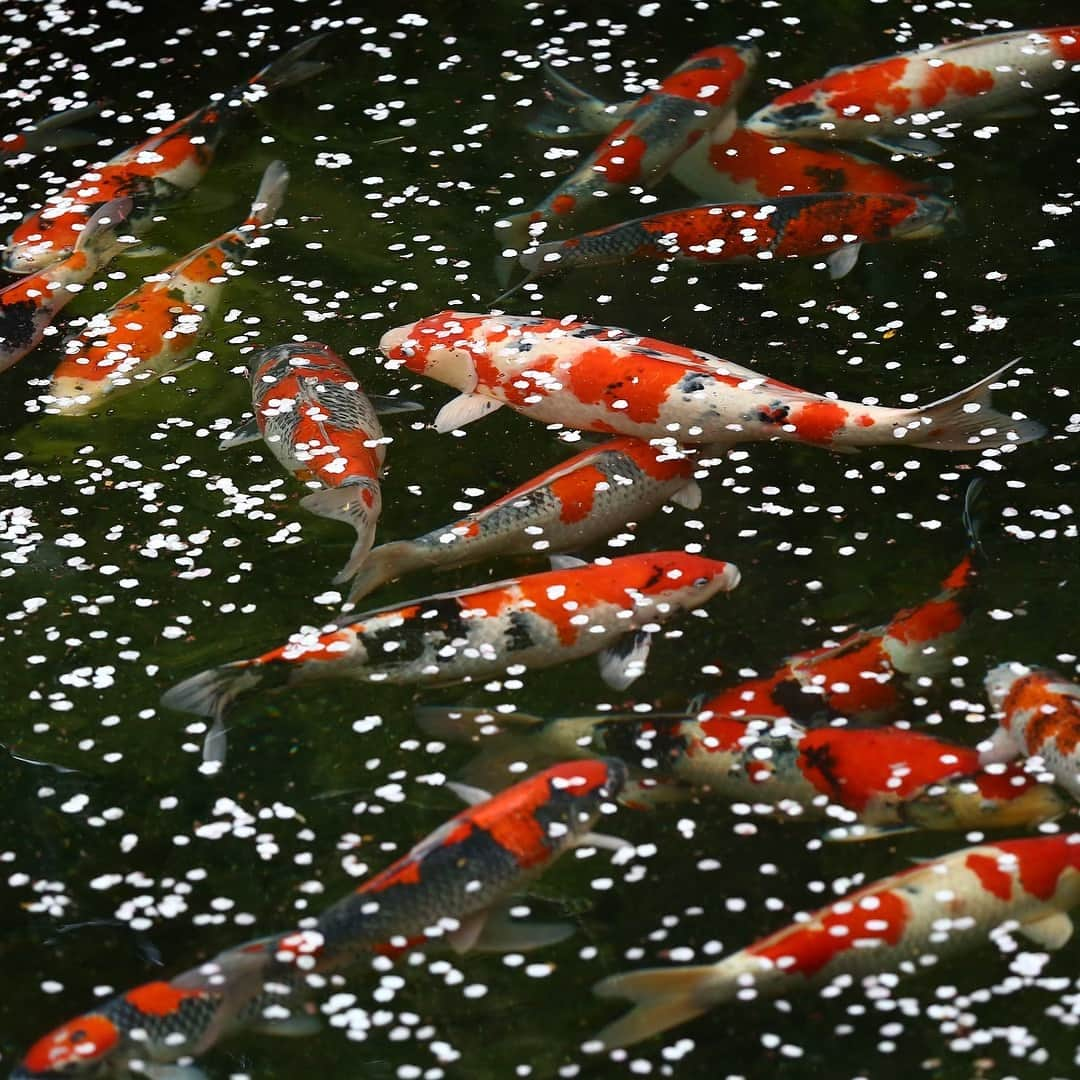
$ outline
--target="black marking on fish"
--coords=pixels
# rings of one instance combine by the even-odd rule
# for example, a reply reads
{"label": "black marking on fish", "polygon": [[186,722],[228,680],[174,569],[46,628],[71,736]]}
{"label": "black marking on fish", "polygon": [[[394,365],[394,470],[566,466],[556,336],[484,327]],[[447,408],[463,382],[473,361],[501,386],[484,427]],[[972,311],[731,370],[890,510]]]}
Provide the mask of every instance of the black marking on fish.
{"label": "black marking on fish", "polygon": [[770,696],[773,702],[784,710],[789,717],[800,723],[809,724],[828,712],[827,704],[820,695],[804,691],[801,684],[796,679],[787,679],[778,683],[772,690]]}
{"label": "black marking on fish", "polygon": [[40,308],[31,300],[22,300],[2,305],[0,309],[0,349],[12,352],[28,349],[32,346],[36,335],[36,314]]}
{"label": "black marking on fish", "polygon": [[506,634],[507,647],[512,651],[521,651],[533,647],[536,643],[531,633],[528,616],[522,611],[512,611],[509,617],[509,624]]}
{"label": "black marking on fish", "polygon": [[825,780],[838,798],[843,795],[843,782],[836,772],[837,761],[831,747],[826,743],[821,745],[808,748],[802,751],[802,755],[805,759],[807,766],[816,770]]}

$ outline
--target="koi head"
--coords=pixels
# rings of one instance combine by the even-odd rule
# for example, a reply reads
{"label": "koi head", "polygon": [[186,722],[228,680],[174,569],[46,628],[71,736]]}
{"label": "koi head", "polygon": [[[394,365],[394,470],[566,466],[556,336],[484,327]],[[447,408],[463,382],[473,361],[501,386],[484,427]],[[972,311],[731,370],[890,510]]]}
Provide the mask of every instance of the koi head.
{"label": "koi head", "polygon": [[916,209],[895,227],[893,234],[894,238],[913,239],[924,239],[936,237],[942,233],[946,227],[959,219],[955,205],[949,200],[935,194],[931,194],[916,200]]}
{"label": "koi head", "polygon": [[1068,808],[1066,801],[1048,784],[1040,783],[1016,765],[951,778],[928,786],[911,799],[904,801],[902,809],[905,823],[927,830],[948,830],[1030,828],[1062,816]]}
{"label": "koi head", "polygon": [[402,366],[466,392],[471,392],[477,382],[476,354],[482,346],[474,337],[487,316],[449,311],[389,330],[380,340],[379,348],[393,368]]}
{"label": "koi head", "polygon": [[42,1080],[72,1076],[86,1077],[95,1075],[109,1066],[110,1058],[122,1040],[121,1031],[109,1018],[100,1013],[87,1013],[57,1028],[34,1044],[11,1074],[12,1080]]}
{"label": "koi head", "polygon": [[627,591],[637,595],[642,602],[667,603],[685,609],[691,609],[702,605],[718,592],[732,590],[738,585],[741,575],[737,567],[732,564],[686,553],[669,551],[654,553],[632,562],[624,558],[618,565],[618,572],[628,575],[623,585]]}
{"label": "koi head", "polygon": [[[785,95],[754,113],[743,125],[745,129],[770,138],[797,137],[801,135],[827,135],[828,131],[821,128],[822,124],[831,120],[833,113],[816,94],[812,93],[803,96],[798,90]],[[798,100],[791,100],[798,93]]]}
{"label": "koi head", "polygon": [[612,757],[562,763],[549,768],[534,778],[546,784],[548,795],[533,812],[553,848],[558,850],[583,840],[591,830],[606,806],[612,807],[628,780],[627,766],[620,760]]}
{"label": "koi head", "polygon": [[1017,662],[1009,662],[997,666],[990,670],[986,676],[984,683],[987,696],[991,706],[995,713],[1001,714],[1004,710],[1005,702],[1016,683],[1032,674],[1034,670]]}

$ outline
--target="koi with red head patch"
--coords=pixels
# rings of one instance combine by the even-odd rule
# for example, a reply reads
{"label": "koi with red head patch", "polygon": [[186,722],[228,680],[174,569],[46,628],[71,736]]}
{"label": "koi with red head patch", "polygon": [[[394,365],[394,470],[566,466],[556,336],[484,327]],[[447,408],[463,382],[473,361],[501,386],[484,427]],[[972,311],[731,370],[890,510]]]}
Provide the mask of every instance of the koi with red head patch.
{"label": "koi with red head patch", "polygon": [[267,167],[251,210],[243,223],[164,269],[99,316],[66,346],[66,355],[53,373],[48,393],[42,397],[48,411],[81,415],[98,409],[106,397],[142,386],[179,367],[205,331],[220,302],[230,272],[277,214],[290,176],[283,162],[274,161]]}
{"label": "koi with red head patch", "polygon": [[932,449],[965,450],[1025,442],[1040,437],[1046,429],[1030,419],[1012,420],[991,407],[991,388],[1013,364],[960,392],[922,407],[899,409],[827,398],[780,382],[710,354],[614,328],[539,317],[494,316],[447,311],[386,332],[379,346],[393,366],[402,366],[457,388],[461,395],[441,410],[434,423],[439,432],[456,429],[506,404],[532,419],[577,428],[687,444],[727,444],[776,438],[828,447],[912,444]]}
{"label": "koi with red head patch", "polygon": [[394,541],[374,549],[355,577],[349,597],[351,603],[387,582],[419,568],[455,568],[498,555],[512,555],[575,549],[610,535],[618,529],[648,516],[670,500],[694,509],[701,502],[690,459],[678,452],[631,438],[620,438],[589,448],[537,476],[483,508],[414,539]]}
{"label": "koi with red head patch", "polygon": [[1001,725],[983,749],[982,760],[986,762],[1007,761],[1019,755],[1039,758],[1058,783],[1076,800],[1080,802],[1080,686],[1057,673],[1046,669],[1030,668],[1018,663],[1005,663],[991,670],[986,677],[987,694]]}
{"label": "koi with red head patch", "polygon": [[745,121],[746,129],[771,137],[869,139],[893,151],[922,154],[933,148],[929,141],[903,137],[921,117],[940,115],[947,121],[989,118],[1008,112],[1025,99],[1044,93],[1076,72],[1080,56],[1080,25],[1034,30],[1017,30],[964,40],[926,50],[904,53],[833,71],[825,77],[785,92]]}
{"label": "koi with red head patch", "polygon": [[551,241],[521,255],[519,261],[529,274],[525,282],[566,269],[636,261],[684,261],[698,264],[739,263],[770,259],[824,256],[832,278],[841,278],[855,266],[862,244],[904,239],[925,239],[940,235],[955,216],[954,206],[942,197],[846,193],[790,196],[763,203],[721,203],[663,212],[592,231],[561,241]]}
{"label": "koi with red head patch", "polygon": [[184,196],[199,183],[211,164],[217,146],[229,128],[248,108],[273,90],[305,80],[325,70],[325,64],[304,59],[322,39],[322,34],[305,40],[262,69],[245,84],[183,118],[68,184],[62,191],[47,198],[43,209],[29,213],[9,237],[3,268],[22,274],[48,266],[72,251],[78,230],[101,204],[118,197],[129,197],[135,202],[130,222],[133,233],[144,233],[161,207]]}
{"label": "koi with red head patch", "polygon": [[757,995],[774,996],[827,982],[840,975],[859,977],[897,969],[907,960],[948,959],[984,944],[1004,922],[1017,923],[1019,932],[1045,948],[1061,947],[1074,929],[1068,911],[1080,903],[1080,833],[1009,841],[963,849],[867,886],[712,965],[650,969],[607,977],[594,988],[600,997],[630,998],[636,1007],[596,1036],[608,1048],[631,1045],[690,1020],[719,1005]]}
{"label": "koi with red head patch", "polygon": [[0,373],[20,361],[40,343],[54,319],[96,273],[124,248],[126,242],[116,232],[131,210],[130,199],[118,199],[99,208],[79,234],[73,251],[68,257],[42,271],[26,276],[0,290]]}
{"label": "koi with red head patch", "polygon": [[567,220],[600,193],[609,194],[636,183],[650,188],[661,179],[681,153],[711,131],[720,129],[729,135],[736,125],[734,107],[759,56],[756,49],[737,46],[719,46],[696,53],[652,90],[632,104],[597,150],[547,198],[530,211],[514,216],[504,228],[504,240],[513,247],[521,247],[527,239],[530,224],[555,220]]}
{"label": "koi with red head patch", "polygon": [[735,565],[677,551],[662,551],[578,565],[491,584],[427,597],[357,614],[346,614],[324,629],[304,629],[286,644],[257,657],[238,661],[197,675],[170,689],[161,700],[169,707],[219,719],[230,700],[276,676],[290,684],[325,678],[410,684],[443,682],[493,676],[513,665],[539,669],[603,651],[600,672],[609,684],[623,689],[642,673],[649,648],[649,627],[703,604],[717,593],[735,588],[740,575]]}
{"label": "koi with red head patch", "polygon": [[29,161],[33,155],[49,150],[83,145],[94,141],[95,137],[92,133],[71,126],[100,113],[101,107],[100,103],[90,103],[55,113],[43,120],[26,126],[0,137],[0,160],[5,164],[23,164]]}

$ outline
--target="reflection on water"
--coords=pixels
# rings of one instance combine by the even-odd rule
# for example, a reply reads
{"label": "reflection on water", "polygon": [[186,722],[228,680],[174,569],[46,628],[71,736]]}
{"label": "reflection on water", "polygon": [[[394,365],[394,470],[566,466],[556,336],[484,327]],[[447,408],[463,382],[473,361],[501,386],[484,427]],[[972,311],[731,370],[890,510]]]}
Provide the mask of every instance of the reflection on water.
{"label": "reflection on water", "polygon": [[[935,454],[893,444],[845,454],[769,441],[697,457],[701,505],[633,506],[606,541],[591,533],[554,545],[586,558],[684,549],[740,566],[740,587],[655,633],[642,676],[622,690],[606,686],[590,659],[433,688],[331,681],[240,699],[227,715],[228,755],[220,771],[201,762],[208,721],[161,707],[161,693],[182,680],[332,622],[350,589],[331,580],[351,554],[353,530],[300,507],[305,490],[260,442],[220,449],[252,410],[246,368],[258,347],[322,340],[350,364],[369,396],[400,394],[425,410],[387,418],[377,545],[455,524],[588,446],[504,408],[449,434],[430,426],[451,393],[381,356],[384,333],[447,308],[488,311],[507,272],[497,225],[540,204],[610,130],[616,107],[705,47],[733,41],[760,51],[738,111],[744,119],[784,91],[839,65],[1008,27],[1065,24],[1075,13],[1050,0],[1013,13],[942,4],[670,3],[403,5],[386,12],[279,2],[275,6],[111,7],[91,16],[64,4],[4,11],[3,132],[100,100],[50,129],[57,150],[0,162],[4,233],[45,193],[204,105],[310,34],[328,33],[307,61],[330,66],[238,108],[200,183],[135,225],[151,250],[124,254],[74,296],[39,347],[0,376],[0,586],[6,719],[0,731],[3,1000],[0,1004],[0,1063],[10,1069],[36,1038],[115,993],[188,970],[223,951],[317,915],[460,810],[446,779],[502,784],[581,750],[583,736],[649,774],[721,730],[683,712],[738,697],[757,716],[898,723],[967,754],[994,730],[982,678],[1002,661],[1044,665],[1076,679],[1071,591],[1077,533],[1071,496],[1076,211],[1075,76],[1025,114],[934,133],[942,152],[925,159],[858,145],[860,190],[951,197],[960,220],[924,243],[865,245],[840,279],[814,266],[826,255],[711,265],[669,259],[583,266],[534,281],[505,301],[507,311],[614,326],[720,356],[781,382],[848,401],[910,409],[946,397],[1019,357],[994,404],[1045,423],[1048,437],[1000,452]],[[591,994],[598,979],[646,967],[712,963],[855,888],[983,840],[982,823],[842,844],[824,836],[856,811],[777,815],[769,800],[646,785],[602,827],[637,845],[633,858],[580,849],[527,887],[522,902],[540,921],[570,921],[574,934],[537,952],[426,952],[361,962],[330,980],[318,1037],[283,1041],[247,1030],[199,1059],[211,1075],[538,1076],[706,1075],[820,1077],[1062,1077],[1076,1070],[1077,944],[1008,934],[961,957],[785,999],[730,1002],[661,1038],[604,1057],[581,1049],[622,1007]],[[288,196],[198,329],[191,364],[110,399],[98,414],[58,416],[50,383],[67,335],[239,220],[274,160],[290,173]],[[534,543],[514,555],[442,569],[422,565],[358,602],[361,610],[548,570]],[[650,190],[614,191],[544,240],[706,201],[700,153]],[[774,757],[728,747],[745,774],[763,759],[791,768],[792,807],[832,784],[842,738],[801,771],[796,728],[753,730]],[[988,481],[974,509],[981,549],[954,621],[940,619],[938,586],[969,550],[963,498],[973,475]],[[589,99],[575,99],[593,135],[529,134],[557,98],[543,60]],[[1028,821],[1057,814],[1064,793],[1018,777],[1042,794]],[[824,178],[840,149],[829,145],[797,159]],[[913,785],[924,764],[911,749],[894,786]],[[922,801],[916,823],[939,822],[940,803]],[[774,197],[743,177],[740,200]],[[647,710],[672,714],[639,739]]]}

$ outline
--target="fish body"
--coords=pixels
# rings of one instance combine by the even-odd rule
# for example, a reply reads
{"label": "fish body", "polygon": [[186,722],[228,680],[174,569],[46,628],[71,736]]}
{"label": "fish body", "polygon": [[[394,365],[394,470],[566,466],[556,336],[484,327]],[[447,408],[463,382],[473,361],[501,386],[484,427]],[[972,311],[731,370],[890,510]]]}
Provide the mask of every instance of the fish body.
{"label": "fish body", "polygon": [[20,361],[41,342],[47,329],[60,312],[85,284],[125,246],[117,231],[130,210],[130,200],[118,199],[99,208],[79,234],[73,251],[61,261],[12,283],[0,291],[0,373]]}
{"label": "fish body", "polygon": [[30,156],[47,150],[78,146],[94,141],[95,136],[91,133],[72,126],[99,113],[101,106],[97,103],[90,103],[55,113],[41,121],[29,125],[0,137],[0,160],[5,164],[20,164],[30,160]]}
{"label": "fish body", "polygon": [[66,256],[72,250],[78,230],[101,204],[122,196],[132,198],[134,205],[129,224],[134,234],[144,233],[161,207],[184,196],[198,184],[211,165],[215,150],[231,125],[266,92],[307,79],[322,71],[326,65],[304,59],[321,39],[321,35],[305,40],[279,57],[245,83],[217,100],[168,125],[165,129],[72,181],[58,194],[48,197],[43,209],[30,212],[9,236],[3,267],[17,273],[32,272]]}
{"label": "fish body", "polygon": [[841,717],[862,723],[878,722],[895,716],[909,703],[908,684],[919,677],[937,675],[947,670],[970,611],[977,572],[973,555],[968,552],[942,581],[938,593],[921,603],[896,613],[888,622],[873,628],[856,630],[838,642],[802,652],[790,658],[769,675],[748,679],[710,696],[701,706],[702,713],[735,719],[749,717],[789,717],[807,725]]}
{"label": "fish body", "polygon": [[735,125],[734,106],[757,60],[757,50],[738,46],[719,46],[697,52],[658,85],[631,106],[592,155],[535,208],[512,218],[504,239],[518,249],[527,241],[530,224],[555,220],[565,221],[598,196],[620,191],[635,183],[649,188],[659,181],[682,152],[718,126],[729,133]]}
{"label": "fish body", "polygon": [[887,143],[891,137],[906,135],[911,121],[927,114],[943,114],[948,121],[988,117],[1004,113],[1067,79],[1080,61],[1080,25],[1034,30],[1017,30],[964,40],[926,50],[904,53],[837,70],[820,79],[787,91],[746,120],[745,128],[769,137],[804,138],[874,139]]}
{"label": "fish body", "polygon": [[241,224],[164,269],[98,317],[66,346],[66,355],[53,373],[48,393],[43,398],[50,411],[81,415],[99,409],[104,399],[122,391],[137,388],[177,368],[191,352],[216,311],[229,278],[227,270],[239,261],[277,213],[288,182],[288,173],[283,163],[277,160],[268,166],[248,216]]}
{"label": "fish body", "polygon": [[667,211],[543,244],[519,257],[531,280],[552,272],[578,267],[630,262],[674,260],[699,264],[740,263],[784,258],[827,256],[833,277],[841,277],[854,266],[860,245],[902,239],[924,239],[940,235],[956,214],[952,204],[940,196],[844,193],[787,196],[765,203],[720,203]]}
{"label": "fish body", "polygon": [[413,570],[428,567],[455,568],[489,557],[575,549],[608,536],[631,521],[639,521],[679,495],[694,504],[698,498],[691,459],[669,449],[624,436],[589,448],[526,482],[482,509],[411,540],[394,541],[374,549],[355,577],[349,599],[353,602],[383,584]]}
{"label": "fish body", "polygon": [[694,1018],[719,1005],[754,996],[776,996],[827,982],[841,975],[855,977],[895,970],[909,961],[924,965],[931,956],[943,961],[983,944],[1002,923],[1017,922],[1019,931],[1046,949],[1062,946],[1074,928],[1068,912],[1080,902],[1080,834],[1058,835],[974,846],[913,867],[864,887],[712,965],[650,969],[608,977],[594,988],[601,997],[630,997],[636,1008],[600,1032],[598,1038],[607,1048],[630,1045]]}
{"label": "fish body", "polygon": [[623,688],[642,673],[648,638],[625,636],[702,604],[718,592],[736,587],[740,574],[734,565],[680,552],[659,552],[623,557],[418,599],[359,614],[345,614],[327,628],[296,633],[286,644],[255,658],[237,661],[190,678],[164,694],[163,703],[177,710],[218,717],[232,699],[277,674],[290,684],[328,677],[407,684],[446,682],[501,674],[510,664],[539,669],[602,651],[601,672],[612,685]]}
{"label": "fish body", "polygon": [[27,1053],[13,1073],[13,1080],[43,1080],[73,1075],[118,1075],[131,1073],[169,1080],[203,1075],[191,1066],[161,1067],[204,1052],[234,1031],[256,1028],[270,1034],[296,1034],[311,1027],[313,1018],[306,1014],[306,977],[341,969],[365,954],[394,955],[441,937],[459,948],[524,949],[561,940],[573,929],[568,925],[510,921],[504,907],[514,894],[540,874],[562,853],[581,844],[614,842],[590,832],[605,805],[619,794],[626,772],[619,761],[592,760],[555,765],[456,815],[405,855],[319,915],[311,928],[258,939],[227,951],[171,980],[148,983],[115,997],[43,1037]]}
{"label": "fish body", "polygon": [[458,428],[505,404],[535,420],[582,429],[690,444],[723,445],[776,438],[828,447],[916,444],[926,448],[960,450],[1028,441],[1044,433],[1045,428],[1031,420],[1012,420],[991,408],[990,389],[1000,372],[956,394],[926,406],[900,409],[842,401],[802,390],[706,353],[614,328],[540,317],[494,316],[447,311],[386,332],[379,346],[390,362],[455,387],[461,394],[435,417],[440,432]]}
{"label": "fish body", "polygon": [[1016,663],[1001,664],[989,672],[986,679],[987,696],[999,718],[999,728],[981,756],[984,762],[1000,762],[1020,755],[1039,758],[1058,783],[1076,800],[1080,802],[1080,685],[1069,681],[1058,673],[1044,669],[1031,669]]}

